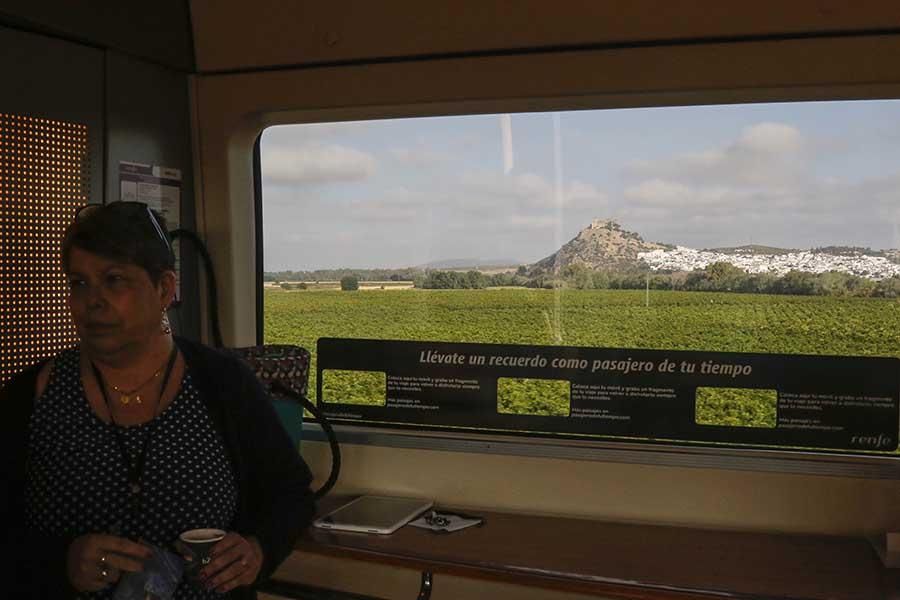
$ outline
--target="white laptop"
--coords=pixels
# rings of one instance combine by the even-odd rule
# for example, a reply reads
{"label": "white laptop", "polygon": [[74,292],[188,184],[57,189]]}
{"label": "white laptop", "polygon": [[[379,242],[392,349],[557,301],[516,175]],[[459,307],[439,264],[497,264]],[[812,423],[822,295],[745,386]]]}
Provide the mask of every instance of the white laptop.
{"label": "white laptop", "polygon": [[392,533],[433,506],[433,501],[411,498],[365,495],[350,502],[314,521],[313,526],[325,529],[382,534]]}

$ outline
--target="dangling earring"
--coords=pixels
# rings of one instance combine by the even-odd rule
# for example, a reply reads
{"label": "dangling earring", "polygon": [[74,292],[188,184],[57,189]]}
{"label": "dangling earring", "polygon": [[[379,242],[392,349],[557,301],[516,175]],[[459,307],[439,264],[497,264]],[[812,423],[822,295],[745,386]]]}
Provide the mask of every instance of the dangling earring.
{"label": "dangling earring", "polygon": [[165,336],[171,334],[171,329],[169,319],[165,308],[162,312],[161,327],[162,332]]}

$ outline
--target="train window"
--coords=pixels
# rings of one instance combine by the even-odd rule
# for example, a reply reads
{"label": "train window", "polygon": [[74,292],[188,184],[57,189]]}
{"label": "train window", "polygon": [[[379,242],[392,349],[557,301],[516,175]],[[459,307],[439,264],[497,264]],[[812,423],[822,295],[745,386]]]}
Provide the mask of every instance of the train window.
{"label": "train window", "polygon": [[[343,338],[472,344],[492,344],[842,357],[900,357],[900,169],[900,100],[775,103],[437,117],[273,126],[264,131],[260,142],[264,247],[264,341],[299,344],[315,352],[320,338]],[[779,392],[770,386],[734,386],[698,386],[693,423],[725,430],[723,442],[777,427]],[[538,415],[572,420],[576,412],[574,398],[586,389],[573,381],[510,376],[497,379],[496,421]],[[326,391],[349,405],[381,405],[392,381],[376,370],[356,377],[337,367],[324,372]]]}
{"label": "train window", "polygon": [[89,177],[88,128],[83,124],[18,114],[0,113],[0,258],[0,381],[0,385],[24,368],[77,342],[76,334],[68,313],[66,282],[59,264],[59,249],[65,228],[71,220],[76,208],[88,202],[90,182]]}

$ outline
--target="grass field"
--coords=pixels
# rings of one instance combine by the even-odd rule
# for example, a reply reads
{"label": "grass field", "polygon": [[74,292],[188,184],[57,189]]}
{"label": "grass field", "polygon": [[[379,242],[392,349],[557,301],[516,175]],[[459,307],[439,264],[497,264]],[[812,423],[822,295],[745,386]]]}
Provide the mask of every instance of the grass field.
{"label": "grass field", "polygon": [[[721,293],[650,291],[650,306],[645,306],[645,292],[624,290],[546,290],[536,289],[428,290],[410,289],[389,291],[344,292],[332,290],[285,291],[268,287],[265,291],[265,342],[298,344],[313,352],[313,361],[318,337],[336,337],[632,348],[864,356],[900,356],[900,304],[897,300],[808,296],[781,296]],[[736,396],[732,394],[718,402],[705,398],[703,422],[735,423],[735,415],[746,414],[747,426],[770,426],[771,406],[734,406]],[[516,407],[500,404],[500,412],[516,412]],[[311,396],[315,393],[315,361],[310,386]]]}
{"label": "grass field", "polygon": [[[283,289],[280,283],[285,283],[291,286],[306,286],[305,290],[312,291],[330,290],[335,291],[341,290],[340,281],[287,281],[276,284],[275,282],[266,282],[263,289],[271,290]],[[411,289],[415,285],[410,281],[363,281],[359,283],[359,289],[367,291],[372,290],[390,290]]]}

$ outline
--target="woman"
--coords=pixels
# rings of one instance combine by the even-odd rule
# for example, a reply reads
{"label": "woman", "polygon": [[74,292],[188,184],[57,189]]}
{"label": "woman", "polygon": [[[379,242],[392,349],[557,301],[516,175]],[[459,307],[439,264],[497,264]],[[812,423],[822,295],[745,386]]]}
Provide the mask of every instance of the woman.
{"label": "woman", "polygon": [[312,518],[311,474],[281,426],[260,385],[248,368],[235,358],[172,335],[165,314],[175,295],[174,258],[162,218],[140,202],[84,206],[67,230],[62,247],[63,266],[70,286],[69,306],[81,344],[17,376],[3,390],[0,401],[7,412],[2,436],[13,444],[5,462],[7,489],[2,493],[7,521],[7,560],[18,593],[8,597],[111,598],[121,577],[142,572],[153,548],[170,548],[180,533],[197,527],[227,530],[196,582],[181,581],[174,598],[256,598],[252,586],[272,574]]}

